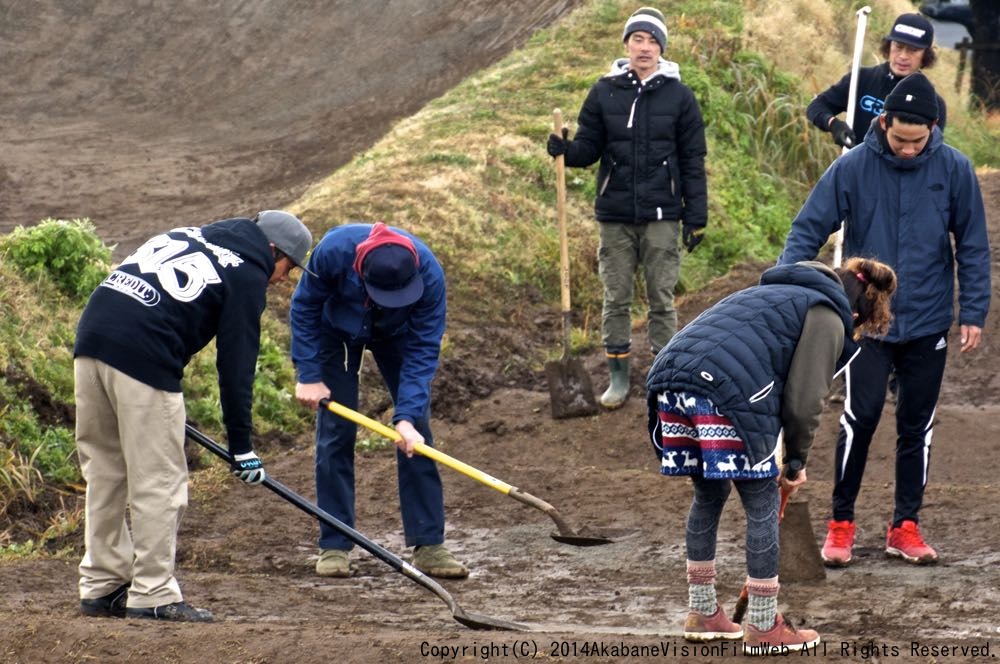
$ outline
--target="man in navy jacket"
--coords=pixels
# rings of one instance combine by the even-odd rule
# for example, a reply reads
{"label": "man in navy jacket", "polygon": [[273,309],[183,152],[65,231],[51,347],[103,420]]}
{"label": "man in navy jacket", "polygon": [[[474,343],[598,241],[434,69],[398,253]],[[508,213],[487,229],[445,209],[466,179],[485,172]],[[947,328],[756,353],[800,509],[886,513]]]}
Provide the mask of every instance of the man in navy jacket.
{"label": "man in navy jacket", "polygon": [[[313,239],[301,220],[286,212],[269,209],[252,218],[232,218],[200,227],[178,228],[153,237],[122,262],[93,292],[79,322],[74,352],[77,447],[86,484],[85,554],[80,566],[81,613],[92,616],[148,618],[179,621],[211,621],[211,613],[184,603],[174,571],[177,530],[187,499],[187,466],[184,450],[185,408],[181,385],[184,369],[193,355],[216,338],[219,393],[234,476],[252,485],[262,482],[266,473],[251,444],[253,383],[267,286],[285,280],[291,268],[302,265]],[[131,528],[125,521],[127,506]]]}
{"label": "man in navy jacket", "polygon": [[[412,234],[380,224],[345,224],[330,230],[318,244],[310,259],[310,272],[298,284],[291,303],[292,357],[299,377],[295,395],[302,404],[317,410],[316,453],[317,498],[319,506],[350,526],[354,526],[354,451],[356,425],[318,406],[324,398],[357,410],[359,375],[365,349],[370,350],[394,402],[393,424],[401,437],[397,452],[399,495],[406,545],[415,547],[413,564],[427,574],[445,578],[464,578],[469,572],[443,545],[445,523],[441,480],[433,460],[413,454],[414,443],[434,444],[429,426],[431,382],[436,372],[446,317],[446,288],[443,270],[429,248]],[[350,575],[349,552],[353,544],[338,531],[321,523],[316,574],[343,578]]]}
{"label": "man in navy jacket", "polygon": [[991,297],[990,255],[982,197],[972,163],[959,151],[945,144],[937,124],[938,110],[936,91],[919,71],[899,82],[886,100],[884,110],[861,145],[838,158],[823,175],[794,220],[779,263],[786,264],[814,258],[831,233],[845,223],[844,254],[874,258],[893,266],[899,283],[893,302],[893,325],[885,338],[864,338],[860,357],[846,371],[846,395],[837,448],[833,511],[822,555],[829,566],[848,565],[855,535],[854,512],[870,443],[882,413],[889,371],[896,373],[898,387],[895,510],[887,532],[886,554],[914,563],[935,563],[938,554],[925,543],[917,524],[927,477],[935,408],[943,375],[953,311],[956,264],[959,287],[959,333],[962,352],[973,351],[979,346]]}

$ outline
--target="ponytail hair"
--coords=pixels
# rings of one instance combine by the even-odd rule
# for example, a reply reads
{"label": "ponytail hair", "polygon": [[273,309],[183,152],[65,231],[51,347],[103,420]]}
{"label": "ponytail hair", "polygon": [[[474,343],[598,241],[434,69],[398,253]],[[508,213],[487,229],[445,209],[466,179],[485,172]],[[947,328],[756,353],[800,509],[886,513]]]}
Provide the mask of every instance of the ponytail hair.
{"label": "ponytail hair", "polygon": [[842,267],[834,269],[843,284],[852,310],[856,315],[854,337],[857,341],[864,334],[872,336],[884,336],[889,330],[892,318],[890,306],[891,298],[897,287],[896,275],[891,267],[876,260],[857,257],[845,259]]}

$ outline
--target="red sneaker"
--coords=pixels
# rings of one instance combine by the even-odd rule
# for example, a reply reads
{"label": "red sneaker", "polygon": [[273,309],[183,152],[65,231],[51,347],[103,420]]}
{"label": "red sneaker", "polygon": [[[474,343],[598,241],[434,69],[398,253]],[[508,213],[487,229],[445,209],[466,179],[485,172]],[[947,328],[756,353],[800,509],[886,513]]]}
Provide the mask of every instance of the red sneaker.
{"label": "red sneaker", "polygon": [[709,616],[693,611],[688,613],[684,626],[684,638],[689,641],[698,642],[703,642],[722,639],[738,639],[744,636],[744,632],[741,626],[729,620],[721,606],[717,605],[717,611]]}
{"label": "red sneaker", "polygon": [[852,561],[852,549],[854,541],[856,528],[854,521],[840,521],[830,520],[828,524],[828,533],[821,551],[821,557],[825,565],[831,567],[844,567]]}
{"label": "red sneaker", "polygon": [[748,624],[743,644],[743,654],[754,656],[779,655],[814,648],[820,641],[820,637],[816,631],[808,629],[797,629],[784,620],[783,616],[779,613],[772,628],[766,631],[760,630],[751,624]]}
{"label": "red sneaker", "polygon": [[886,554],[891,557],[902,557],[905,561],[915,564],[931,564],[937,562],[938,556],[935,550],[924,542],[918,524],[911,520],[904,520],[899,527],[893,527],[890,522],[886,539]]}

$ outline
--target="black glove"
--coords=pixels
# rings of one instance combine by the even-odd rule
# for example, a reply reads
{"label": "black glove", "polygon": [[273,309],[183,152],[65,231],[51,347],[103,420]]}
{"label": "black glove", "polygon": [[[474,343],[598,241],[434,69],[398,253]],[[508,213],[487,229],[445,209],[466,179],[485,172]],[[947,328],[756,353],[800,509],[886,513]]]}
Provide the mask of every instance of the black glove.
{"label": "black glove", "polygon": [[554,133],[550,134],[547,144],[547,151],[550,156],[555,157],[566,154],[569,145],[568,136],[568,127],[563,127],[561,137]]}
{"label": "black glove", "polygon": [[855,134],[849,125],[840,119],[834,118],[830,124],[830,131],[836,144],[842,147],[850,148],[854,147],[857,141]]}
{"label": "black glove", "polygon": [[231,465],[231,471],[233,475],[242,481],[248,484],[253,485],[262,483],[266,476],[266,474],[261,461],[256,453],[252,452],[234,455]]}
{"label": "black glove", "polygon": [[703,226],[695,226],[687,224],[683,224],[682,241],[688,252],[692,252],[701,242],[703,239],[705,230]]}

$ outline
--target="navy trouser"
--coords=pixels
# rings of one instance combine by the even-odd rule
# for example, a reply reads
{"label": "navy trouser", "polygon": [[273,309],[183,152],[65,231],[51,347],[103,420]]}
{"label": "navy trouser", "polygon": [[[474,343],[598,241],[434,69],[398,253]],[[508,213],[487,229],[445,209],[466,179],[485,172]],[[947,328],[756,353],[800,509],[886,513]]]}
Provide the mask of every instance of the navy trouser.
{"label": "navy trouser", "polygon": [[[316,479],[318,506],[353,528],[355,523],[355,492],[354,455],[357,427],[354,423],[320,407],[317,417],[316,440]],[[442,544],[444,540],[444,513],[442,485],[436,464],[432,460],[416,454],[408,460],[397,447],[397,476],[399,497],[406,546]],[[359,373],[364,346],[349,346],[333,343],[324,353],[322,368],[324,382],[331,391],[331,398],[349,408],[357,410]],[[394,401],[397,397],[402,359],[399,349],[389,342],[372,342],[368,346],[375,358],[381,374]],[[353,544],[332,527],[321,522],[319,548],[351,550]],[[424,438],[427,445],[434,445],[429,425],[430,406],[414,425]]]}
{"label": "navy trouser", "polygon": [[892,525],[897,526],[904,520],[917,521],[927,480],[934,416],[946,361],[948,331],[901,343],[891,343],[864,339],[861,344],[861,352],[848,367],[845,376],[845,400],[836,452],[835,484],[833,491],[833,519],[854,521],[854,504],[860,489],[871,441],[880,419],[886,395],[887,378],[892,370],[897,376],[896,419],[897,438],[895,473],[895,508]]}

